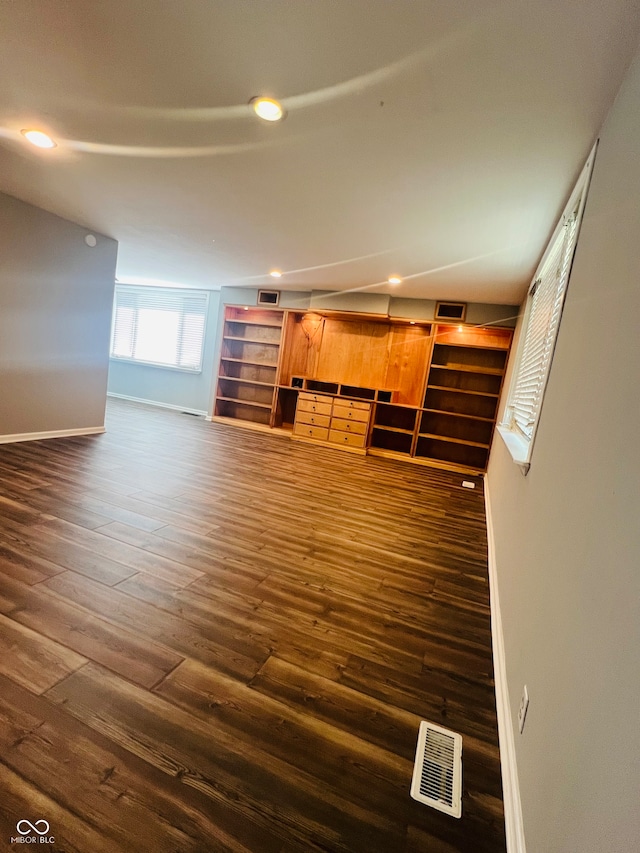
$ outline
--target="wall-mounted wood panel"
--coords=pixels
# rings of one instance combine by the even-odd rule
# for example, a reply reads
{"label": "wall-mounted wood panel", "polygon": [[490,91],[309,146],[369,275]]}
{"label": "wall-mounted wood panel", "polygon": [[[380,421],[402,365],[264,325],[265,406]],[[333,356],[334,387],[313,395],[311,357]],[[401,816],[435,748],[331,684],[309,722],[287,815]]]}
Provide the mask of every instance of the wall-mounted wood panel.
{"label": "wall-mounted wood panel", "polygon": [[388,355],[388,365],[383,387],[395,390],[393,401],[410,405],[420,405],[431,343],[430,327],[406,324],[397,324],[389,326]]}
{"label": "wall-mounted wood panel", "polygon": [[389,324],[362,320],[345,320],[327,316],[325,325],[315,378],[321,381],[338,382],[350,385],[385,388],[389,354]]}
{"label": "wall-mounted wood panel", "polygon": [[323,337],[325,318],[313,312],[297,313],[289,312],[287,318],[285,328],[282,363],[279,384],[284,385],[289,385],[292,377],[297,376],[315,378],[318,355]]}
{"label": "wall-mounted wood panel", "polygon": [[291,312],[287,318],[279,385],[289,385],[292,378],[297,376],[324,382],[390,390],[397,401],[418,406],[421,402],[431,343],[430,325],[392,322],[385,320],[337,316]]}

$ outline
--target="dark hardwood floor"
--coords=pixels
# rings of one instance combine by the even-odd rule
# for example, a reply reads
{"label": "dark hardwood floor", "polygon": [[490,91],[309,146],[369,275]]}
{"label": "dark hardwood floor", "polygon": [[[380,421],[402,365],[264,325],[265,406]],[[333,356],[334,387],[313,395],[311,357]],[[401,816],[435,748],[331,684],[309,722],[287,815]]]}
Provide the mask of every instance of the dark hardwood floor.
{"label": "dark hardwood floor", "polygon": [[[106,435],[0,446],[0,849],[12,849],[18,820],[47,820],[56,844],[37,847],[72,853],[198,851],[408,853],[501,853],[505,848],[492,667],[482,483],[473,491],[461,488],[462,475],[341,452],[121,401],[110,401]],[[419,720],[436,722],[463,734],[463,816],[459,821],[411,800],[409,792]]]}

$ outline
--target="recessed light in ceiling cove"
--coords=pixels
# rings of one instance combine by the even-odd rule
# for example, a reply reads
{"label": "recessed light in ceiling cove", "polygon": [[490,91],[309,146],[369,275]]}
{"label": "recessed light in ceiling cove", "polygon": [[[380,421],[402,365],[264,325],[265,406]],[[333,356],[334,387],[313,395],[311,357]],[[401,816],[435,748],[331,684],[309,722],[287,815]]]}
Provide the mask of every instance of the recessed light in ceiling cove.
{"label": "recessed light in ceiling cove", "polygon": [[21,133],[31,144],[37,147],[45,149],[51,149],[57,147],[57,144],[49,135],[42,131],[34,129],[22,129]]}
{"label": "recessed light in ceiling cove", "polygon": [[282,272],[280,270],[274,269],[270,271],[269,275],[274,278],[279,278],[282,276]]}
{"label": "recessed light in ceiling cove", "polygon": [[266,121],[273,122],[279,121],[285,117],[286,113],[280,102],[272,98],[264,96],[257,96],[252,98],[249,102],[257,116]]}
{"label": "recessed light in ceiling cove", "polygon": [[392,275],[388,277],[388,283],[394,285],[399,285],[402,281],[401,277],[397,275]]}

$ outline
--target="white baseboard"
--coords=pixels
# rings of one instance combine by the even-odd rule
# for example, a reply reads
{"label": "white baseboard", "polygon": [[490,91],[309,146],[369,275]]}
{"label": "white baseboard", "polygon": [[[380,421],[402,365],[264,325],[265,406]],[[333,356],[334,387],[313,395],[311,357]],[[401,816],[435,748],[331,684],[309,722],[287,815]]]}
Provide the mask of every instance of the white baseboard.
{"label": "white baseboard", "polygon": [[156,401],[144,398],[135,397],[112,392],[108,392],[106,396],[130,401],[149,405],[181,412],[201,416],[206,416],[207,412],[203,410],[197,410],[182,406]]}
{"label": "white baseboard", "polygon": [[485,474],[484,483],[485,505],[488,543],[488,563],[491,607],[491,622],[496,700],[504,802],[506,840],[508,853],[526,853],[525,841],[514,738],[507,685],[504,641],[500,608],[493,528],[488,480]]}
{"label": "white baseboard", "polygon": [[58,430],[8,435],[0,435],[0,444],[13,443],[46,439],[101,434],[105,432],[105,426],[100,427],[80,428],[68,430]]}

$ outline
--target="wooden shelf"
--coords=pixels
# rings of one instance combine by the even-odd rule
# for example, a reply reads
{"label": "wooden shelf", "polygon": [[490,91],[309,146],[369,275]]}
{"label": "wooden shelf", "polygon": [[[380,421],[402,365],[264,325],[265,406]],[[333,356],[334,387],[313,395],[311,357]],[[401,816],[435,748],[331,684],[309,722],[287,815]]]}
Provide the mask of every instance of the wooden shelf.
{"label": "wooden shelf", "polygon": [[419,457],[439,463],[474,471],[478,473],[485,470],[489,452],[488,448],[443,441],[440,436],[434,438],[418,436],[415,454]]}
{"label": "wooden shelf", "polygon": [[234,341],[246,343],[272,346],[279,347],[281,342],[277,341],[274,341],[244,337],[240,337],[234,336],[224,335],[223,338],[224,341]]}
{"label": "wooden shelf", "polygon": [[405,457],[410,456],[413,443],[413,431],[407,431],[396,429],[391,429],[374,425],[372,430],[371,443],[372,448],[379,450],[389,451],[401,455]]}
{"label": "wooden shelf", "polygon": [[282,329],[282,324],[270,323],[259,321],[241,319],[233,319],[227,318],[226,321],[228,323],[232,323],[237,325],[258,326],[268,328],[273,328]]}
{"label": "wooden shelf", "polygon": [[427,387],[428,391],[430,389],[455,393],[462,394],[495,398],[499,398],[499,394],[472,390],[462,389],[449,386],[433,385],[429,384]]}
{"label": "wooden shelf", "polygon": [[464,439],[457,438],[440,434],[433,434],[420,432],[419,437],[427,438],[436,440],[446,442],[488,449],[489,445],[484,443],[476,442]]}
{"label": "wooden shelf", "polygon": [[273,369],[277,369],[277,363],[267,363],[260,361],[255,361],[233,358],[224,356],[221,357],[221,361],[248,365],[268,368]]}
{"label": "wooden shelf", "polygon": [[425,408],[420,411],[435,414],[441,414],[453,417],[464,418],[476,421],[489,423],[493,423],[494,419],[492,418],[479,416],[470,414],[466,414],[439,409],[429,408]]}
{"label": "wooden shelf", "polygon": [[443,370],[448,370],[460,372],[476,373],[481,374],[500,376],[503,374],[503,370],[499,368],[495,368],[479,366],[459,364],[440,364],[432,363],[431,367]]}
{"label": "wooden shelf", "polygon": [[274,388],[276,383],[272,382],[267,382],[237,377],[219,375],[219,381],[237,382],[251,385],[255,385],[269,387]]}
{"label": "wooden shelf", "polygon": [[246,406],[270,410],[272,408],[271,404],[267,404],[245,399],[241,399],[233,397],[223,396],[217,396],[217,401],[229,402]]}
{"label": "wooden shelf", "polygon": [[452,346],[468,349],[473,349],[485,351],[500,352],[504,352],[508,351],[508,347],[500,346],[486,346],[481,343],[472,343],[444,341],[435,340],[436,346]]}
{"label": "wooden shelf", "polygon": [[413,435],[414,431],[413,429],[410,430],[401,428],[374,423],[374,429],[379,430],[404,434]]}

